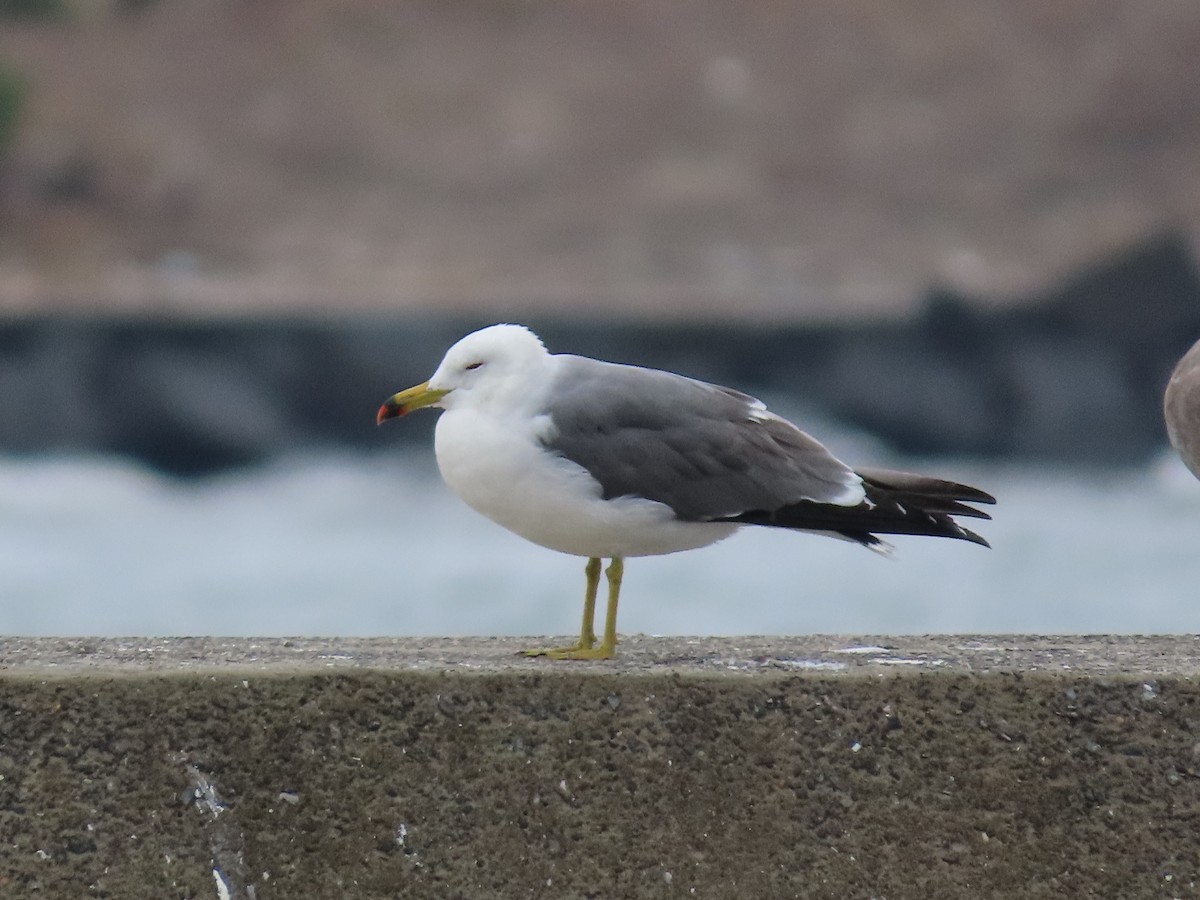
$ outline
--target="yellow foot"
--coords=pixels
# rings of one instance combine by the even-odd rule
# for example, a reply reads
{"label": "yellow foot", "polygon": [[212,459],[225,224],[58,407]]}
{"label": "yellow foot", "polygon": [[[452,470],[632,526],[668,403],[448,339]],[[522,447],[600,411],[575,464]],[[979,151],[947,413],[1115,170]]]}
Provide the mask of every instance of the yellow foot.
{"label": "yellow foot", "polygon": [[553,658],[561,658],[560,654],[572,653],[591,649],[595,644],[595,637],[592,635],[586,638],[582,638],[573,645],[555,648],[537,648],[518,651],[518,655],[529,657],[549,656]]}
{"label": "yellow foot", "polygon": [[551,659],[562,660],[591,660],[612,658],[615,654],[615,647],[602,645],[587,647],[578,644],[568,647],[536,649],[521,651],[521,655],[532,657],[546,656]]}

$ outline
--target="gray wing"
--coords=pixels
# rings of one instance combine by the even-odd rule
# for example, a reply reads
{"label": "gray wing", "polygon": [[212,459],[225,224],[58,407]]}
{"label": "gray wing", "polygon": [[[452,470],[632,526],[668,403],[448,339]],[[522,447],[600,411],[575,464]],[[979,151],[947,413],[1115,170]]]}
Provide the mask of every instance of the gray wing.
{"label": "gray wing", "polygon": [[668,505],[681,520],[702,521],[731,517],[752,510],[771,510],[804,500],[854,505],[863,498],[860,478],[812,438],[784,420],[766,412],[759,400],[732,390],[661,371],[596,361],[583,357],[559,356],[561,367],[545,410],[553,426],[542,440],[545,447],[582,466],[600,483],[605,500],[625,496],[643,497]]}

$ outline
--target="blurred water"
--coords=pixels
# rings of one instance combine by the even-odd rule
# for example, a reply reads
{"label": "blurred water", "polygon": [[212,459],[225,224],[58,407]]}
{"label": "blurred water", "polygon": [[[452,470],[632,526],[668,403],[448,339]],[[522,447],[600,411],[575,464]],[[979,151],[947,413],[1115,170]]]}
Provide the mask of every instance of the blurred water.
{"label": "blurred water", "polygon": [[[583,584],[582,561],[527,544],[466,509],[441,483],[427,450],[406,455],[299,458],[198,483],[177,483],[119,461],[99,459],[0,460],[0,633],[93,635],[338,635],[569,634],[577,630]],[[997,494],[996,519],[977,528],[995,545],[991,552],[962,542],[897,537],[894,560],[834,540],[765,529],[747,529],[720,545],[674,556],[631,560],[626,566],[620,630],[663,634],[1007,632],[1195,632],[1200,627],[1200,485],[1171,457],[1143,472],[1076,472],[909,463],[926,471],[965,479]]]}

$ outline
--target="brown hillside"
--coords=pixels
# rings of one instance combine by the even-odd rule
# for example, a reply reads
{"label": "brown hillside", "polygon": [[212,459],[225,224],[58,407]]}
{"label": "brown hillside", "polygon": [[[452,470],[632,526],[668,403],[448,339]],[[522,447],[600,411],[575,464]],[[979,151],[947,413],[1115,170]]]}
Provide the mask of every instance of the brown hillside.
{"label": "brown hillside", "polygon": [[134,13],[80,0],[73,20],[0,24],[0,62],[23,73],[31,88],[17,143],[5,166],[0,221],[0,309],[180,307],[214,312],[283,307],[462,308],[507,317],[547,307],[661,316],[726,312],[788,318],[902,312],[933,281],[997,297],[1020,292],[1165,227],[1200,235],[1200,5],[1168,3],[922,0],[901,4],[847,0],[734,4],[714,0],[588,3],[281,0],[159,0]]}

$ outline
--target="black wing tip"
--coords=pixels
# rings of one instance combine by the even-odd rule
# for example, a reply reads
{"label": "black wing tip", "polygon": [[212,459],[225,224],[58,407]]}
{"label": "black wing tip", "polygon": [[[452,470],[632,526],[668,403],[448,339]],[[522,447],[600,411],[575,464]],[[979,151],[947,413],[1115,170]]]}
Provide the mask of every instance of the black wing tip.
{"label": "black wing tip", "polygon": [[980,535],[968,529],[958,526],[958,530],[962,533],[956,536],[960,539],[976,544],[988,549],[992,549],[992,545],[984,538]]}
{"label": "black wing tip", "polygon": [[930,498],[936,497],[956,501],[994,505],[998,502],[993,495],[979,488],[959,482],[907,472],[876,468],[860,467],[855,471],[867,484],[887,490],[907,493],[920,494]]}
{"label": "black wing tip", "polygon": [[980,489],[968,485],[958,484],[954,485],[961,493],[956,499],[966,502],[982,503],[992,505],[997,503],[996,497]]}
{"label": "black wing tip", "polygon": [[952,517],[959,516],[991,521],[992,517],[989,512],[968,505],[964,502],[954,501],[947,501],[932,505],[926,505],[921,508],[926,512],[932,514],[939,514]]}
{"label": "black wing tip", "polygon": [[[944,523],[947,527],[941,530],[913,531],[894,531],[880,532],[885,534],[934,537],[941,537],[966,541],[992,550],[991,544],[982,536],[951,521]],[[843,537],[861,544],[869,549],[875,549],[887,543],[877,534],[870,532],[846,530],[836,532]]]}

